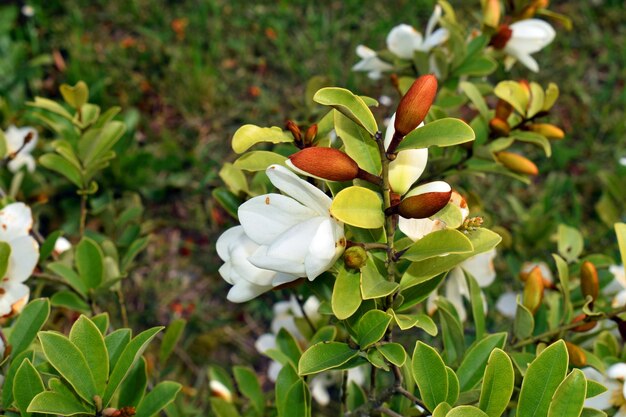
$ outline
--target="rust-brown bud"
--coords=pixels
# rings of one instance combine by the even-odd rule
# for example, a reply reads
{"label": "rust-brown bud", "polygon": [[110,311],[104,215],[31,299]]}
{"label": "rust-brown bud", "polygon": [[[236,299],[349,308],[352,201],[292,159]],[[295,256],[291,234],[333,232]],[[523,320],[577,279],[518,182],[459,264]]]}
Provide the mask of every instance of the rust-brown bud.
{"label": "rust-brown bud", "polygon": [[451,187],[446,183],[442,181],[437,181],[422,185],[410,191],[397,207],[397,211],[402,217],[419,219],[422,218],[427,218],[435,214],[446,206],[450,200],[452,193]]}
{"label": "rust-brown bud", "polygon": [[[437,78],[433,75],[430,74],[422,76],[415,80],[398,105],[394,126],[396,132],[403,137],[416,128],[425,118],[435,98],[437,91]],[[394,148],[389,147],[389,152],[393,153]]]}
{"label": "rust-brown bud", "polygon": [[507,120],[511,113],[513,108],[511,104],[501,99],[499,99],[496,104],[495,113],[495,117],[496,117],[503,120]]}
{"label": "rust-brown bud", "polygon": [[529,124],[527,127],[528,130],[538,133],[544,136],[549,139],[557,140],[564,139],[565,135],[564,131],[560,128],[552,124],[546,123],[538,123],[534,124]]}
{"label": "rust-brown bud", "polygon": [[316,147],[306,148],[290,156],[286,163],[290,167],[297,172],[322,179],[332,181],[350,181],[355,179],[359,174],[359,168],[356,162],[346,154],[334,148]]}
{"label": "rust-brown bud", "polygon": [[503,151],[497,153],[496,156],[497,160],[503,165],[512,171],[522,174],[529,175],[533,176],[538,174],[538,169],[536,165],[531,161],[523,156],[515,153]]}
{"label": "rust-brown bud", "polygon": [[367,253],[363,247],[359,246],[352,246],[345,250],[343,257],[345,265],[349,268],[356,269],[361,269],[366,264],[367,258]]}
{"label": "rust-brown bud", "polygon": [[577,367],[583,367],[587,365],[587,360],[585,352],[581,348],[574,344],[566,341],[565,342],[569,358],[571,364]]}
{"label": "rust-brown bud", "polygon": [[301,131],[297,124],[293,121],[292,120],[288,120],[285,125],[286,129],[290,131],[296,142],[302,142],[302,136]]}
{"label": "rust-brown bud", "polygon": [[529,273],[525,283],[523,294],[523,305],[534,314],[535,314],[542,302],[544,290],[544,283],[540,268],[535,266]]}
{"label": "rust-brown bud", "polygon": [[585,316],[587,315],[583,313],[573,318],[572,323],[576,323],[580,322],[581,324],[578,326],[571,329],[572,331],[577,332],[584,332],[588,331],[592,329],[597,325],[597,321],[590,321],[586,322],[585,320],[587,316]]}
{"label": "rust-brown bud", "polygon": [[580,279],[581,290],[584,297],[591,296],[594,302],[597,298],[599,293],[599,285],[598,274],[594,264],[586,260],[581,266]]}
{"label": "rust-brown bud", "polygon": [[318,125],[316,124],[312,124],[307,130],[305,134],[305,143],[309,145],[312,144],[316,137],[318,132]]}
{"label": "rust-brown bud", "polygon": [[490,128],[496,135],[501,136],[508,136],[511,129],[509,125],[506,121],[507,120],[496,117],[491,119],[489,123]]}

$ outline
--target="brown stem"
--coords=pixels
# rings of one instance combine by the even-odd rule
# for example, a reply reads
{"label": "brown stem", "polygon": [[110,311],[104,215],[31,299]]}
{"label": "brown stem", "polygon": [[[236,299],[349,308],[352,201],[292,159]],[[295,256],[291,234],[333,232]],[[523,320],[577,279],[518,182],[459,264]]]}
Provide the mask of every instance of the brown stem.
{"label": "brown stem", "polygon": [[376,175],[374,175],[360,168],[358,170],[357,178],[367,181],[373,184],[378,186],[382,186],[383,182],[382,178]]}

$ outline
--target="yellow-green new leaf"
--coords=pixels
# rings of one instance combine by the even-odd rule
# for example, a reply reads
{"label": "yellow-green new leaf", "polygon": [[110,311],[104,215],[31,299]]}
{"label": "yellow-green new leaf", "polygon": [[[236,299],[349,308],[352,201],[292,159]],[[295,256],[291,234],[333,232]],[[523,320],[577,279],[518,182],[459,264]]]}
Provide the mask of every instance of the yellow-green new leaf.
{"label": "yellow-green new leaf", "polygon": [[502,81],[495,86],[494,93],[497,97],[512,105],[514,109],[524,116],[526,115],[526,109],[528,105],[529,96],[524,90],[521,84],[515,81]]}
{"label": "yellow-green new leaf", "polygon": [[614,225],[616,234],[621,257],[622,263],[626,270],[626,223],[618,223]]}
{"label": "yellow-green new leaf", "polygon": [[334,87],[327,87],[321,89],[314,95],[313,100],[317,103],[335,108],[337,110],[356,123],[361,126],[372,136],[379,130],[375,119],[372,113],[363,99],[346,89]]}
{"label": "yellow-green new leaf", "polygon": [[331,302],[333,313],[339,320],[345,320],[354,314],[358,309],[361,303],[360,280],[359,271],[350,271],[342,267],[338,273],[334,284]]}
{"label": "yellow-green new leaf", "polygon": [[467,405],[455,407],[446,414],[446,417],[489,417],[488,415],[478,408]]}
{"label": "yellow-green new leaf", "polygon": [[414,262],[436,257],[441,256],[445,256],[451,254],[468,253],[473,251],[473,246],[471,242],[463,233],[453,229],[445,229],[430,233],[413,244],[401,257]]}
{"label": "yellow-green new leaf", "polygon": [[79,81],[75,86],[71,86],[67,84],[62,84],[60,87],[60,91],[63,97],[67,104],[76,109],[80,108],[87,102],[89,95],[89,91],[87,86],[84,81]]}
{"label": "yellow-green new leaf", "polygon": [[433,411],[439,403],[445,402],[448,395],[448,375],[445,364],[436,350],[420,341],[418,341],[414,349],[411,366],[413,376],[420,392],[420,396],[429,410]]}
{"label": "yellow-green new leaf", "polygon": [[237,169],[255,172],[258,171],[264,171],[268,166],[276,164],[285,166],[286,157],[277,153],[268,151],[251,151],[253,152],[248,152],[239,157],[233,164]]}
{"label": "yellow-green new leaf", "polygon": [[330,209],[331,215],[340,221],[353,226],[368,229],[381,228],[384,224],[385,219],[382,207],[382,201],[379,195],[373,191],[363,187],[353,186],[341,190],[334,198]]}
{"label": "yellow-green new leaf", "polygon": [[475,139],[475,134],[471,126],[459,119],[453,118],[442,118],[429,123],[420,128],[414,130],[405,137],[397,148],[398,152],[404,150],[426,148],[430,146],[446,147],[468,142]]}
{"label": "yellow-green new leaf", "polygon": [[239,154],[243,153],[251,147],[259,143],[273,143],[273,144],[289,142],[293,142],[293,137],[278,127],[265,128],[250,124],[246,124],[239,128],[235,133],[232,140],[232,147],[235,152]]}
{"label": "yellow-green new leaf", "polygon": [[527,117],[531,118],[541,111],[544,105],[545,99],[545,94],[543,88],[539,84],[535,82],[531,82],[530,85],[531,97],[527,113]]}

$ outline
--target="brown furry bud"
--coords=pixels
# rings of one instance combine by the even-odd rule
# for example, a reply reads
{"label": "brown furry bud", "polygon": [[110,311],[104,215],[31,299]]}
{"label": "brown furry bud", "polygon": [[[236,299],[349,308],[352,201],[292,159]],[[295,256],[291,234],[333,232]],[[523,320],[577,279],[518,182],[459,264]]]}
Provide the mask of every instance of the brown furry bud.
{"label": "brown furry bud", "polygon": [[543,299],[544,287],[543,277],[539,267],[535,267],[529,274],[525,282],[523,294],[523,305],[534,314],[535,314],[541,304]]}
{"label": "brown furry bud", "polygon": [[539,123],[535,124],[531,124],[527,126],[528,130],[538,133],[544,136],[549,139],[558,140],[563,139],[565,135],[564,131],[560,128],[552,124],[544,123]]}
{"label": "brown furry bud", "polygon": [[435,214],[446,206],[450,200],[452,193],[451,187],[446,183],[442,181],[437,181],[422,185],[410,191],[397,207],[397,211],[402,217],[419,219],[429,217]]}
{"label": "brown furry bud", "polygon": [[530,160],[521,155],[515,153],[503,151],[496,154],[497,160],[503,165],[512,171],[522,174],[529,175],[533,176],[538,174],[538,169],[536,165]]}
{"label": "brown furry bud", "polygon": [[509,125],[506,121],[507,120],[501,119],[496,117],[496,118],[491,119],[489,123],[490,128],[496,135],[501,136],[508,136],[510,132],[511,129]]}
{"label": "brown furry bud", "polygon": [[584,332],[588,331],[592,329],[597,325],[597,321],[593,321],[585,322],[585,320],[587,316],[583,313],[575,317],[572,321],[572,323],[576,323],[578,322],[582,323],[578,326],[571,329],[571,330],[575,332]]}
{"label": "brown furry bud", "polygon": [[566,341],[565,342],[570,362],[573,366],[579,367],[583,367],[587,364],[587,360],[585,352],[581,348],[574,344]]}
{"label": "brown furry bud", "polygon": [[[433,75],[429,74],[422,76],[415,80],[398,105],[394,127],[396,132],[401,136],[405,136],[419,125],[425,118],[435,98],[437,91],[437,78]],[[389,152],[393,154],[393,150],[390,145]]]}
{"label": "brown furry bud", "polygon": [[304,149],[290,156],[286,163],[290,167],[297,172],[322,179],[332,181],[350,181],[355,179],[359,174],[359,168],[356,162],[346,154],[334,148],[316,147]]}
{"label": "brown furry bud", "polygon": [[296,142],[302,142],[302,136],[301,131],[297,124],[293,121],[292,120],[288,120],[285,125],[286,129],[290,131]]}
{"label": "brown furry bud", "polygon": [[581,290],[584,297],[591,296],[594,302],[597,298],[599,293],[599,287],[598,274],[594,264],[586,260],[581,266],[580,279]]}
{"label": "brown furry bud", "polygon": [[308,145],[312,144],[316,137],[318,132],[318,125],[316,124],[312,124],[307,130],[305,136],[305,141]]}

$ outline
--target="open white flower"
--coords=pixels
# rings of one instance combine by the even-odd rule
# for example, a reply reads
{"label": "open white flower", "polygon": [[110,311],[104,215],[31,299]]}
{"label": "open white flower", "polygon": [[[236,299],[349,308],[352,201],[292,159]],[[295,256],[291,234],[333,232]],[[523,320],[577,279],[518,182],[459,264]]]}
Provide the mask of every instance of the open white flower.
{"label": "open white flower", "polygon": [[286,195],[272,193],[252,198],[239,207],[238,215],[246,236],[260,247],[247,259],[258,268],[283,273],[276,276],[271,283],[275,286],[293,281],[297,277],[305,276],[311,281],[331,267],[344,251],[346,244],[343,224],[330,216],[331,198],[314,186],[303,180],[289,170],[279,165],[271,165],[266,172],[272,184]]}
{"label": "open white flower", "polygon": [[504,51],[508,56],[505,62],[505,67],[509,70],[517,59],[524,65],[532,71],[537,72],[540,70],[537,61],[530,55],[539,51],[552,42],[556,34],[551,25],[544,21],[539,19],[526,19],[514,23],[508,27],[512,30],[510,38],[504,47]]}
{"label": "open white flower", "polygon": [[387,48],[394,54],[403,59],[412,59],[415,51],[428,52],[435,47],[445,42],[449,37],[449,33],[447,29],[441,28],[434,30],[442,14],[442,7],[437,4],[429,20],[424,37],[421,33],[411,26],[406,24],[401,24],[393,28],[387,36]]}
{"label": "open white flower", "polygon": [[370,79],[376,80],[381,78],[383,72],[391,71],[394,66],[381,60],[377,55],[375,51],[363,45],[358,45],[356,49],[356,54],[362,59],[352,67],[353,71],[367,72]]}
{"label": "open white flower", "polygon": [[587,379],[595,380],[607,387],[607,391],[594,397],[585,400],[584,406],[604,410],[612,409],[614,407],[619,407],[618,411],[614,415],[614,417],[626,417],[626,386],[624,383],[626,376],[626,363],[616,363],[608,368],[605,376],[595,369],[590,367],[583,368],[582,370]]}
{"label": "open white flower", "polygon": [[[38,133],[33,127],[26,127],[18,128],[13,125],[8,127],[5,133],[8,155],[16,153],[15,157],[10,160],[7,166],[10,171],[14,173],[18,171],[24,166],[26,167],[29,172],[34,172],[36,164],[35,160],[31,154],[36,146],[38,138]],[[27,137],[28,139],[28,143],[24,144]]]}
{"label": "open white flower", "polygon": [[613,265],[609,267],[609,272],[613,275],[614,279],[612,282],[603,289],[603,293],[614,296],[612,302],[612,306],[615,308],[626,304],[626,273],[624,265]]}
{"label": "open white flower", "polygon": [[30,293],[29,289],[24,283],[31,275],[37,264],[39,256],[39,248],[37,243],[29,234],[33,224],[31,209],[22,203],[12,203],[0,210],[0,241],[8,244],[11,250],[6,273],[0,283],[0,317],[18,313],[28,300]]}

